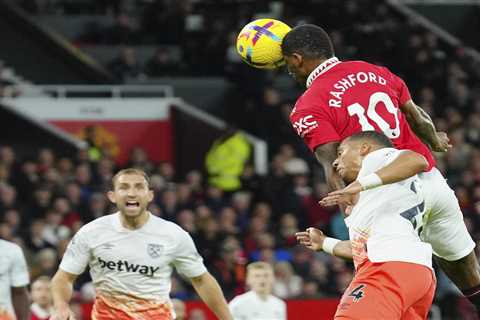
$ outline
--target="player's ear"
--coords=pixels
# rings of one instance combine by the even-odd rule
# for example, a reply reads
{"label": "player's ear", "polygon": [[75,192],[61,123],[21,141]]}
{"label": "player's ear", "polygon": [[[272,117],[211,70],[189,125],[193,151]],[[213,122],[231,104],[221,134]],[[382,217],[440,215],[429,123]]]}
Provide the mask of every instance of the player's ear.
{"label": "player's ear", "polygon": [[107,194],[108,199],[113,203],[116,203],[115,195],[113,191],[108,191]]}
{"label": "player's ear", "polygon": [[297,53],[293,53],[292,56],[294,57],[295,61],[295,63],[296,67],[300,67],[302,66],[304,61],[303,56]]}
{"label": "player's ear", "polygon": [[149,190],[148,193],[148,202],[151,202],[154,198],[154,194],[153,190]]}
{"label": "player's ear", "polygon": [[368,142],[363,142],[360,147],[360,155],[363,156],[368,155],[366,154],[370,153],[371,149],[371,144],[367,143]]}

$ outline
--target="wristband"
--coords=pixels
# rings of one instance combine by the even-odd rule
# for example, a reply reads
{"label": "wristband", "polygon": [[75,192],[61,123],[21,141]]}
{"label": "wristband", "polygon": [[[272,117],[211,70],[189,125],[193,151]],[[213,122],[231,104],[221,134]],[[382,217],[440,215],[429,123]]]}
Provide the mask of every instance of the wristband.
{"label": "wristband", "polygon": [[363,191],[375,188],[379,186],[383,185],[383,183],[381,179],[376,173],[374,173],[358,178],[357,180],[360,184],[362,187]]}
{"label": "wristband", "polygon": [[323,251],[332,255],[334,255],[333,250],[337,243],[341,242],[341,240],[329,237],[326,237],[323,242],[322,249]]}

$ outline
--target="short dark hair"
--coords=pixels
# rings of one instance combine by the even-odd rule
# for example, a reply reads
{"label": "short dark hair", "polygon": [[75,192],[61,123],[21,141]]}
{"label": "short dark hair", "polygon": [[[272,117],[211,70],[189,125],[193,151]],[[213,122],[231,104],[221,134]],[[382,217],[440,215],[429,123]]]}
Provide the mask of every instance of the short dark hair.
{"label": "short dark hair", "polygon": [[297,53],[308,58],[330,58],[334,56],[334,49],[330,38],[326,31],[320,27],[312,24],[306,24],[295,27],[287,33],[282,42],[281,48],[284,55],[292,55],[293,53]]}
{"label": "short dark hair", "polygon": [[352,141],[359,140],[369,140],[381,146],[392,148],[394,147],[391,141],[385,134],[375,131],[364,131],[357,133],[356,133],[346,139]]}

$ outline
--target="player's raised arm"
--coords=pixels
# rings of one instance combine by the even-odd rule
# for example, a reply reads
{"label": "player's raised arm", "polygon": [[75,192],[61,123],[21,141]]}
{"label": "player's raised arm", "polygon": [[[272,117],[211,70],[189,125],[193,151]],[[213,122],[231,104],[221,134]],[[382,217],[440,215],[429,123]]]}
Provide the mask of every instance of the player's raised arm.
{"label": "player's raised arm", "polygon": [[73,284],[78,276],[76,275],[59,269],[53,278],[51,284],[51,290],[53,299],[54,311],[51,320],[75,320],[73,313],[69,307],[69,303],[71,299],[73,292]]}
{"label": "player's raised arm", "polygon": [[436,131],[434,124],[431,118],[422,108],[415,104],[412,100],[407,100],[404,104],[400,106],[401,111],[405,114],[407,120],[410,126],[416,135],[425,143],[430,146],[433,151],[440,152],[445,152],[452,146],[449,144],[449,140],[445,133]]}
{"label": "player's raised arm", "polygon": [[209,272],[206,272],[201,275],[196,277],[191,278],[192,285],[200,297],[216,315],[218,319],[225,320],[234,320],[230,313],[227,303],[225,299],[222,291],[218,283],[215,279]]}
{"label": "player's raised arm", "polygon": [[411,177],[428,169],[429,165],[425,157],[418,153],[410,150],[403,150],[392,162],[374,173],[358,179],[342,189],[329,193],[327,197],[323,198],[320,204],[327,206],[342,204],[350,205],[348,196],[355,195],[362,191],[383,185],[395,183]]}

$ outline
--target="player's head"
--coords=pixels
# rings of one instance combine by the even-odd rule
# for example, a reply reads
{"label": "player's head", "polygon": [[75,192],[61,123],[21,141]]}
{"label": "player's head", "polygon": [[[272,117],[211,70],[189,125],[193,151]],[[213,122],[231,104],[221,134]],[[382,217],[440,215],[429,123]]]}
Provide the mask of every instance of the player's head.
{"label": "player's head", "polygon": [[282,41],[282,52],[290,75],[301,84],[305,84],[307,79],[310,74],[321,62],[334,56],[334,50],[332,42],[325,30],[318,26],[311,24],[305,24],[294,28],[288,32]]}
{"label": "player's head", "polygon": [[52,298],[50,289],[50,285],[51,279],[47,276],[40,276],[32,283],[31,288],[31,293],[32,301],[38,305],[43,308],[49,308],[52,303]]}
{"label": "player's head", "polygon": [[112,190],[107,193],[108,197],[117,207],[122,214],[128,217],[135,217],[139,216],[145,212],[148,205],[153,199],[153,191],[150,190],[149,185],[149,177],[145,172],[139,169],[131,168],[120,170],[112,179]]}
{"label": "player's head", "polygon": [[249,287],[255,292],[262,295],[267,295],[271,293],[274,281],[274,276],[273,269],[271,265],[265,262],[253,262],[247,266],[247,275],[246,282]]}
{"label": "player's head", "polygon": [[173,299],[171,300],[176,316],[175,320],[185,320],[186,318],[186,306],[184,302],[178,299]]}
{"label": "player's head", "polygon": [[347,138],[342,141],[337,150],[337,157],[333,164],[334,167],[339,174],[346,183],[351,183],[356,179],[361,167],[363,158],[371,152],[382,148],[393,147],[392,143],[384,134],[374,131],[363,131]]}

